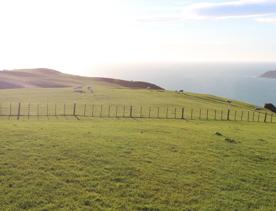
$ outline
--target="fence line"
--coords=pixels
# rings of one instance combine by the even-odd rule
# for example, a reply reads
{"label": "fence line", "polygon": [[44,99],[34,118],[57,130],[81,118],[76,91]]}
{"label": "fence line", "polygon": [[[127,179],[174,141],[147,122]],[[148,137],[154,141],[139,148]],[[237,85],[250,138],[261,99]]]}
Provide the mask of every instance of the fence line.
{"label": "fence line", "polygon": [[74,103],[70,104],[25,104],[21,103],[13,104],[12,103],[6,104],[5,103],[0,105],[0,117],[8,116],[9,118],[14,117],[19,120],[21,117],[25,117],[29,118],[35,116],[38,118],[41,117],[61,116],[84,117],[113,118],[138,118],[161,119],[171,119],[194,120],[204,120],[227,121],[237,121],[258,122],[275,123],[276,119],[273,113],[263,110],[243,110],[225,109],[217,110],[219,109],[198,108],[200,109],[176,106],[160,106],[144,105],[144,106],[109,104],[111,105],[83,104]]}

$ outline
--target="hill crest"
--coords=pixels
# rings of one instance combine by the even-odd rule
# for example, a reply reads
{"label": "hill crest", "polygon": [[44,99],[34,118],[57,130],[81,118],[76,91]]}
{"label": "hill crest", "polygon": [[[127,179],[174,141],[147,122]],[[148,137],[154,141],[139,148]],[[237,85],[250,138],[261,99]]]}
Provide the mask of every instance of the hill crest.
{"label": "hill crest", "polygon": [[164,90],[163,88],[151,83],[140,81],[130,81],[118,79],[99,77],[87,77],[67,74],[60,72],[56,70],[44,68],[38,68],[36,69],[24,69],[6,70],[0,71],[0,89],[26,88],[52,88],[71,87],[83,85],[91,84],[99,82],[100,83],[104,83],[111,86],[116,86],[134,89],[145,89]]}

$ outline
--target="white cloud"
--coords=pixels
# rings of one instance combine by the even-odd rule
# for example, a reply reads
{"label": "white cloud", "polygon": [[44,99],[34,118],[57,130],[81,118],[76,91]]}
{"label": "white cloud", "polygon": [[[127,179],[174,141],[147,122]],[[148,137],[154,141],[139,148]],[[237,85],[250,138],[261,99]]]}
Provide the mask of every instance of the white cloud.
{"label": "white cloud", "polygon": [[232,1],[212,3],[208,2],[198,3],[187,5],[182,8],[182,12],[173,16],[170,15],[161,17],[149,17],[142,20],[146,21],[173,21],[196,20],[214,20],[218,19],[241,18],[253,18],[265,16],[276,15],[276,0],[234,0]]}

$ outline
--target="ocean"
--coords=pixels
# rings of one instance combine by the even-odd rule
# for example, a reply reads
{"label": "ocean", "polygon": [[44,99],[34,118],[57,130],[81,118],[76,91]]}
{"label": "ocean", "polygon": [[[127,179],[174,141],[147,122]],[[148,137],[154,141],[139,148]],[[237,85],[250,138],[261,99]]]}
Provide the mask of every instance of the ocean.
{"label": "ocean", "polygon": [[154,83],[168,90],[178,90],[182,89],[185,91],[210,94],[243,101],[257,105],[262,106],[266,103],[272,103],[276,104],[276,79],[259,78],[259,76],[267,71],[276,70],[276,63],[186,63],[164,64],[149,64],[132,64],[116,65],[101,67],[101,76],[112,77],[129,80],[140,80]]}

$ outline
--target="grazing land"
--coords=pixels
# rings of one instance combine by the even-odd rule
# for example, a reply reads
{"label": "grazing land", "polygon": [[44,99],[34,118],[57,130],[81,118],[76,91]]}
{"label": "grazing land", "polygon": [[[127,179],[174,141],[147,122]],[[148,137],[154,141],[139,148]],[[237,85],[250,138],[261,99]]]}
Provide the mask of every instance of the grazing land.
{"label": "grazing land", "polygon": [[[208,95],[173,91],[144,87],[145,82],[140,83],[128,82],[109,79],[82,79],[71,84],[67,81],[78,76],[64,76],[62,88],[41,88],[41,85],[30,85],[34,80],[17,83],[23,86],[11,89],[0,89],[0,210],[275,210],[276,186],[276,125],[263,123],[264,113],[272,114],[268,110],[245,103],[229,99]],[[108,108],[133,106],[135,116],[142,105],[146,116],[149,108],[155,113],[157,108],[164,112],[168,107],[171,112],[170,117],[177,116],[175,112],[184,107],[187,115],[193,110],[195,114],[201,110],[210,112],[210,120],[214,120],[214,111],[229,110],[253,114],[257,112],[262,114],[260,122],[236,121],[214,121],[158,119],[126,118],[104,118],[90,117],[92,105],[98,108],[103,105],[105,113]],[[17,121],[16,114],[21,103],[21,114],[26,114],[29,105],[31,109],[30,118],[23,116]],[[59,114],[65,112],[71,115],[57,116],[53,115],[55,106]],[[47,71],[49,81],[53,75],[61,73]],[[72,116],[73,106],[77,104],[76,114],[78,118]],[[34,74],[45,75],[45,70]],[[37,117],[37,104],[41,116]],[[84,118],[84,108],[87,108],[87,114]],[[120,117],[122,110],[118,110]]]}
{"label": "grazing land", "polygon": [[34,210],[185,210],[275,210],[276,186],[276,132],[274,124],[237,122],[193,121],[188,122],[179,120],[123,120],[101,119],[61,120],[52,119],[48,120],[11,121],[5,120],[0,121],[0,210],[19,210],[23,209]]}

